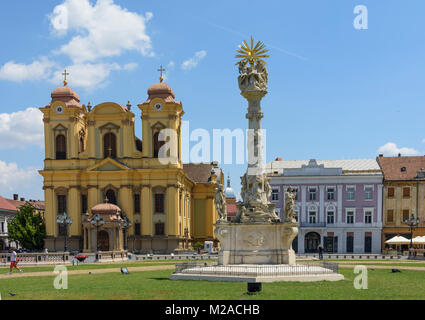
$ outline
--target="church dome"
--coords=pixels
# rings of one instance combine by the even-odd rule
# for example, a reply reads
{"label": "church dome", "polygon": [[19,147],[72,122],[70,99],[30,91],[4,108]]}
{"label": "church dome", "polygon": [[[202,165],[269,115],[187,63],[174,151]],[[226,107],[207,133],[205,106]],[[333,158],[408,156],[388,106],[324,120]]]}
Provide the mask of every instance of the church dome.
{"label": "church dome", "polygon": [[98,214],[105,215],[117,215],[122,212],[121,211],[120,207],[117,206],[117,205],[110,203],[108,203],[108,199],[105,199],[105,202],[100,204],[95,205],[92,209],[92,214],[94,215]]}
{"label": "church dome", "polygon": [[234,190],[231,188],[230,183],[230,177],[228,177],[227,184],[227,186],[224,191],[226,198],[236,198],[236,196]]}
{"label": "church dome", "polygon": [[151,86],[148,90],[148,101],[149,101],[155,98],[161,98],[165,100],[167,102],[174,102],[175,95],[169,85],[163,82],[161,82]]}
{"label": "church dome", "polygon": [[66,102],[71,100],[75,100],[78,104],[80,102],[80,98],[78,94],[71,88],[66,86],[62,86],[57,88],[52,91],[51,96],[51,97],[53,101],[60,100]]}

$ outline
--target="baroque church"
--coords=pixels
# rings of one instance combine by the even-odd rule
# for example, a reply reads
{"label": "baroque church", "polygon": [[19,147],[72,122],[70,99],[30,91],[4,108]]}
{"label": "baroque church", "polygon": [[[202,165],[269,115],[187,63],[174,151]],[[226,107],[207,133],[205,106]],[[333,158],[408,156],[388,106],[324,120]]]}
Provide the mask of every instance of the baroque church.
{"label": "baroque church", "polygon": [[[44,169],[39,171],[44,179],[46,236],[45,245],[50,251],[62,251],[66,240],[67,250],[77,250],[85,252],[130,250],[144,253],[175,252],[191,248],[195,242],[207,240],[217,242],[214,236],[214,224],[218,217],[215,205],[215,188],[224,182],[223,174],[217,163],[183,164],[181,160],[181,119],[184,114],[182,103],[176,100],[172,90],[161,78],[160,82],[149,87],[147,100],[138,105],[141,111],[142,125],[142,139],[137,138],[135,132],[135,114],[131,112],[130,103],[126,106],[111,102],[102,103],[93,107],[80,104],[79,95],[64,82],[64,86],[56,88],[51,94],[51,103],[40,109],[44,116],[45,154]],[[73,219],[69,227],[57,222],[57,218],[65,213]],[[160,154],[166,142],[171,146],[167,151],[167,162],[162,161]],[[172,129],[174,133],[165,140],[159,135],[162,129]]]}

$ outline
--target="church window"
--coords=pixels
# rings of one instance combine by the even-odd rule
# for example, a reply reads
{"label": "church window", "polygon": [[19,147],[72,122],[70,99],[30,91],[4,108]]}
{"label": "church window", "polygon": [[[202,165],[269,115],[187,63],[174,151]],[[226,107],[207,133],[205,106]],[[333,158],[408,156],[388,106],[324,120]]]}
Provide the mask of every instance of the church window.
{"label": "church window", "polygon": [[135,235],[141,235],[141,224],[139,223],[135,223]]}
{"label": "church window", "polygon": [[84,138],[82,137],[80,137],[79,150],[80,153],[84,152]]}
{"label": "church window", "polygon": [[159,157],[159,153],[161,148],[165,143],[165,141],[160,141],[159,138],[160,132],[156,132],[153,136],[153,142],[154,152],[153,156],[154,158],[158,158]]}
{"label": "church window", "polygon": [[[57,214],[60,215],[64,214],[66,211],[66,195],[58,195],[57,198]],[[60,236],[64,236],[66,233],[66,227],[62,224],[58,224],[59,228],[59,234]]]}
{"label": "church window", "polygon": [[164,213],[164,194],[160,193],[156,193],[158,194],[155,194],[155,213]]}
{"label": "church window", "polygon": [[164,223],[160,222],[155,224],[155,235],[164,235],[165,233],[165,227]]}
{"label": "church window", "polygon": [[65,136],[61,134],[61,135],[56,136],[56,159],[58,160],[62,160],[66,159],[66,140]]}
{"label": "church window", "polygon": [[88,212],[88,206],[87,195],[83,195],[81,196],[82,202],[82,208],[81,206],[82,212],[83,214]]}
{"label": "church window", "polygon": [[136,213],[140,213],[140,194],[134,194],[134,212]]}
{"label": "church window", "polygon": [[117,154],[116,149],[116,137],[114,133],[109,132],[104,135],[104,155],[105,159],[107,157],[116,158]]}
{"label": "church window", "polygon": [[108,198],[108,202],[116,205],[117,203],[115,191],[111,189],[107,190],[106,195],[107,200]]}

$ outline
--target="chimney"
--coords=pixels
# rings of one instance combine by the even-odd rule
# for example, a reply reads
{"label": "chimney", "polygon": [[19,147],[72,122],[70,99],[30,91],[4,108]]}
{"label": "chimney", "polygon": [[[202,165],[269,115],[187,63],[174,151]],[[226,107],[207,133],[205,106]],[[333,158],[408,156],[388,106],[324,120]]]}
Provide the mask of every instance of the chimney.
{"label": "chimney", "polygon": [[398,157],[401,157],[401,153],[398,153]]}
{"label": "chimney", "polygon": [[274,160],[277,161],[282,161],[282,158],[280,157],[278,157]]}
{"label": "chimney", "polygon": [[13,194],[13,200],[17,201],[19,199],[19,195],[17,194]]}
{"label": "chimney", "polygon": [[21,196],[20,201],[24,202],[25,200],[26,199],[22,197]]}

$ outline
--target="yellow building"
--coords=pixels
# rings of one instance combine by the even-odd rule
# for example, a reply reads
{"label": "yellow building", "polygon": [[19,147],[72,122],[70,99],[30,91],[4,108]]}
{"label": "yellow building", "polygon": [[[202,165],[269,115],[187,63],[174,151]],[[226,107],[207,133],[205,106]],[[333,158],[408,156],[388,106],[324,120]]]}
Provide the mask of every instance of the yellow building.
{"label": "yellow building", "polygon": [[[142,121],[142,141],[135,136],[135,118],[130,105],[124,106],[110,102],[102,103],[92,108],[81,104],[77,93],[65,85],[52,91],[50,104],[40,109],[44,114],[45,152],[44,169],[39,172],[44,177],[45,207],[45,217],[47,233],[45,244],[49,250],[63,250],[64,236],[68,235],[68,246],[69,250],[95,251],[100,242],[102,251],[121,250],[126,246],[130,250],[145,252],[171,252],[191,247],[195,241],[214,240],[214,224],[217,219],[214,196],[217,182],[224,183],[223,175],[216,163],[202,164],[183,164],[181,160],[181,119],[184,113],[181,102],[175,101],[175,95],[169,86],[162,82],[149,87],[147,100],[139,105]],[[97,228],[90,222],[94,219],[91,209],[104,203],[106,198],[109,204],[117,205],[120,211],[113,208],[104,214],[116,215],[113,221]],[[56,222],[57,216],[65,212],[74,220],[67,233],[63,226]],[[124,231],[121,221],[124,216],[130,220],[131,226]],[[160,134],[163,129],[173,129],[164,142]],[[126,242],[118,239],[122,234],[126,234]],[[160,148],[167,143],[169,149]],[[162,154],[162,149],[166,149],[166,155]]]}
{"label": "yellow building", "polygon": [[[377,160],[383,172],[384,177],[383,202],[383,224],[382,241],[383,249],[386,248],[385,241],[397,235],[401,235],[409,239],[411,238],[411,230],[405,221],[411,219],[413,214],[414,219],[419,218],[419,224],[413,231],[413,237],[425,235],[425,160],[425,156],[410,156],[384,157],[380,155]],[[407,244],[403,249],[407,249]]]}

